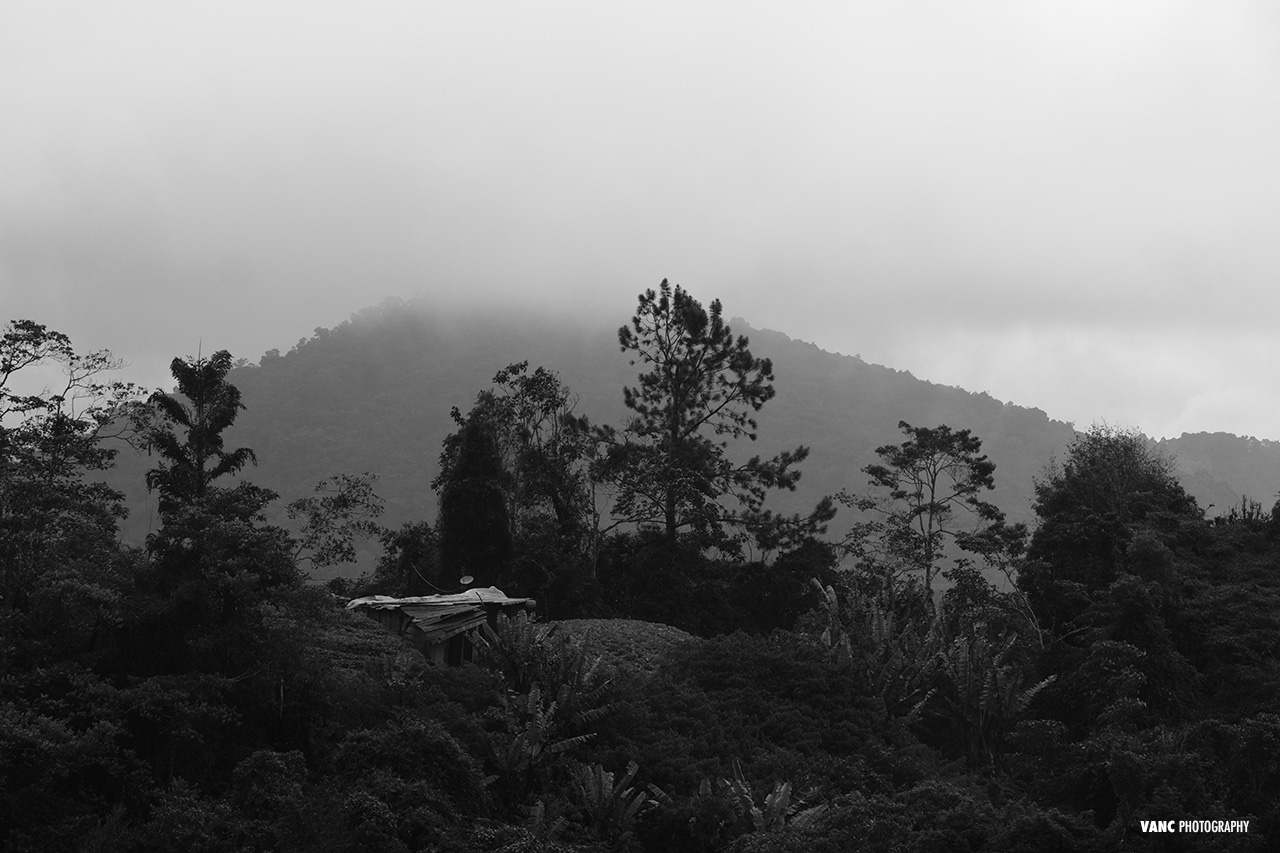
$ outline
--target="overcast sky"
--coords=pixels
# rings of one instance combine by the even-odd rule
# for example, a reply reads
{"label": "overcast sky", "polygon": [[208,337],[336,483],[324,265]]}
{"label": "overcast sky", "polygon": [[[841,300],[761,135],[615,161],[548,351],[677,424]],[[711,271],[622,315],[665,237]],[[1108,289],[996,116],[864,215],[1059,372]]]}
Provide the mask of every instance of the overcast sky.
{"label": "overcast sky", "polygon": [[1280,437],[1280,7],[1273,2],[1107,2],[762,3],[560,2],[254,3],[26,2],[0,3],[0,319],[28,317],[68,333],[83,349],[110,348],[134,364],[128,378],[165,386],[172,356],[224,348],[253,360],[390,295],[592,312],[613,327],[628,320],[638,292],[668,277],[705,301],[721,297],[727,314],[839,351],[1033,407],[1083,427],[1102,419],[1160,436],[1205,430]]}

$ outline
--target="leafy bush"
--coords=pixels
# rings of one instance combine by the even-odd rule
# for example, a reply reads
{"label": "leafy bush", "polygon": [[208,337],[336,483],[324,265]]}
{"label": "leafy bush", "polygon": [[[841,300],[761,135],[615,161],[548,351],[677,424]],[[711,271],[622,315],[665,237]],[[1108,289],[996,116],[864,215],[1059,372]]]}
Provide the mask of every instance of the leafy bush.
{"label": "leafy bush", "polygon": [[67,703],[55,701],[47,708],[24,707],[8,702],[0,702],[0,845],[10,850],[45,849],[46,845],[71,845],[115,805],[139,805],[143,794],[151,791],[137,758],[122,747],[123,734],[117,721],[81,721],[69,717]]}
{"label": "leafy bush", "polygon": [[412,850],[453,836],[466,819],[482,814],[487,802],[480,766],[436,721],[405,713],[387,726],[351,732],[327,759],[321,769],[326,779],[326,814],[340,820],[333,831],[357,841],[363,839],[376,850],[384,841],[388,849],[395,849],[394,841]]}
{"label": "leafy bush", "polygon": [[927,707],[926,722],[931,723],[945,744],[954,752],[964,757],[972,768],[993,762],[1007,735],[1039,692],[1055,680],[1053,676],[1029,685],[1025,669],[1013,661],[1017,636],[1007,635],[994,642],[986,638],[982,625],[975,625],[963,635],[956,638],[938,654],[939,667],[935,681],[937,687]]}
{"label": "leafy bush", "polygon": [[851,795],[839,798],[813,827],[792,827],[781,833],[757,833],[740,838],[731,848],[736,853],[843,853],[850,850],[891,850],[906,853],[932,853],[936,851],[1021,851],[1041,853],[1099,853],[1117,848],[1116,839],[1092,826],[1089,821],[1017,802],[997,807],[983,790],[965,779],[947,780],[935,778],[892,795]]}
{"label": "leafy bush", "polygon": [[617,711],[601,729],[600,742],[592,752],[606,765],[634,759],[646,770],[647,778],[669,792],[695,790],[703,776],[728,777],[730,756],[742,759],[745,778],[753,785],[771,786],[776,779],[762,775],[784,764],[801,772],[789,780],[801,789],[834,783],[852,784],[874,759],[875,751],[867,746],[892,736],[893,728],[867,697],[855,670],[835,663],[827,648],[812,638],[780,632],[765,637],[740,633],[674,647],[652,681],[619,697]]}
{"label": "leafy bush", "polygon": [[615,847],[630,843],[637,817],[654,804],[650,791],[631,785],[640,767],[632,761],[621,779],[616,779],[614,773],[605,770],[602,765],[579,765],[574,773],[575,792],[583,824],[594,837],[607,842]]}
{"label": "leafy bush", "polygon": [[181,850],[193,853],[235,853],[241,826],[230,805],[224,801],[205,797],[181,779],[162,795],[152,813],[150,820],[137,831],[135,840],[141,850]]}
{"label": "leafy bush", "polygon": [[531,804],[532,797],[544,793],[556,775],[562,788],[568,785],[566,762],[568,751],[583,746],[594,734],[596,724],[612,709],[607,697],[611,682],[601,666],[601,657],[589,655],[582,644],[552,628],[544,631],[523,612],[510,619],[500,614],[496,628],[484,631],[482,660],[500,674],[506,689],[501,699],[506,726],[492,738],[488,752],[489,763],[496,775],[495,791],[502,807],[512,812]]}

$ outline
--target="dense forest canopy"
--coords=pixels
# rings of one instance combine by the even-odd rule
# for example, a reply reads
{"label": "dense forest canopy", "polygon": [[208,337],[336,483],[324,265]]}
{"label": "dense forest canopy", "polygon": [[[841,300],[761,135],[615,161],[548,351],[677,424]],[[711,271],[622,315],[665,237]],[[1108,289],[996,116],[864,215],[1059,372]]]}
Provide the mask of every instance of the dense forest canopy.
{"label": "dense forest canopy", "polygon": [[[250,367],[226,353],[173,359],[174,391],[149,394],[114,378],[120,364],[30,320],[11,321],[0,340],[0,840],[5,850],[781,851],[906,850],[1152,850],[1148,821],[1203,821],[1203,832],[1177,836],[1178,850],[1264,850],[1280,830],[1280,508],[1246,499],[1208,517],[1191,488],[1240,446],[1266,461],[1270,444],[1190,438],[1200,478],[1183,482],[1176,459],[1138,433],[1103,425],[1078,434],[1038,413],[815,350],[774,333],[730,334],[719,305],[664,286],[641,295],[635,321],[612,338],[611,350],[639,354],[608,382],[591,337],[446,327],[389,304]],[[537,599],[539,620],[503,617],[473,635],[478,662],[441,667],[343,605],[354,595],[451,592],[477,581]],[[121,537],[127,487],[157,496],[142,538]],[[39,364],[62,366],[65,389],[18,393],[13,378]],[[361,549],[373,557],[361,575],[318,571],[351,565]],[[829,495],[861,514],[837,528]],[[1002,506],[1010,494],[1028,496],[1020,517]],[[539,366],[525,353],[570,357]],[[464,391],[449,384],[487,370]]]}

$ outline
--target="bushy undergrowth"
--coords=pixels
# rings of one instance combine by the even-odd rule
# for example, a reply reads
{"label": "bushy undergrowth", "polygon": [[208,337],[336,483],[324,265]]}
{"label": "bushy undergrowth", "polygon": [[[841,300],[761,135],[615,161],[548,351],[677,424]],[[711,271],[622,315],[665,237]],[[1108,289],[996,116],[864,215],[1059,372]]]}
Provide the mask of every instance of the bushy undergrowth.
{"label": "bushy undergrowth", "polygon": [[764,783],[767,768],[804,770],[804,777],[790,780],[802,788],[822,780],[821,775],[851,777],[866,773],[864,749],[870,741],[883,741],[892,727],[865,697],[853,669],[839,667],[822,644],[801,635],[782,633],[765,636],[738,633],[675,648],[643,690],[619,700],[617,712],[601,733],[600,755],[618,759],[627,754],[639,762],[650,780],[671,791],[690,791],[704,775],[728,775],[732,758],[740,758],[752,783]]}

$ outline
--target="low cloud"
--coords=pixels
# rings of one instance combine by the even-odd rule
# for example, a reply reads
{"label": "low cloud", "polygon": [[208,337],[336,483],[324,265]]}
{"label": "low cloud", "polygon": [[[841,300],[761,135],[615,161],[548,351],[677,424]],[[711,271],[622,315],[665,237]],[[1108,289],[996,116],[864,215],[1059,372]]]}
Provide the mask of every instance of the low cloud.
{"label": "low cloud", "polygon": [[[9,130],[0,141],[0,286],[7,312],[59,326],[89,347],[112,346],[159,381],[169,358],[204,344],[255,357],[391,295],[429,294],[439,304],[570,312],[613,327],[631,315],[636,293],[666,276],[752,322],[940,380],[1042,407],[1054,417],[1121,420],[1148,430],[1264,428],[1271,403],[1257,368],[1237,361],[1242,339],[1261,341],[1280,304],[1280,208],[1280,64],[1272,47],[1280,25],[1267,4],[997,4],[961,13],[945,3],[791,9],[765,4],[604,8],[589,4],[394,5],[358,12],[295,4],[223,4],[203,10],[140,2],[84,7],[73,15],[19,3],[0,14],[0,79],[22,81],[0,91]],[[1236,373],[1236,398],[1205,396],[1208,379]],[[1267,341],[1250,357],[1273,364],[1280,353]]]}

